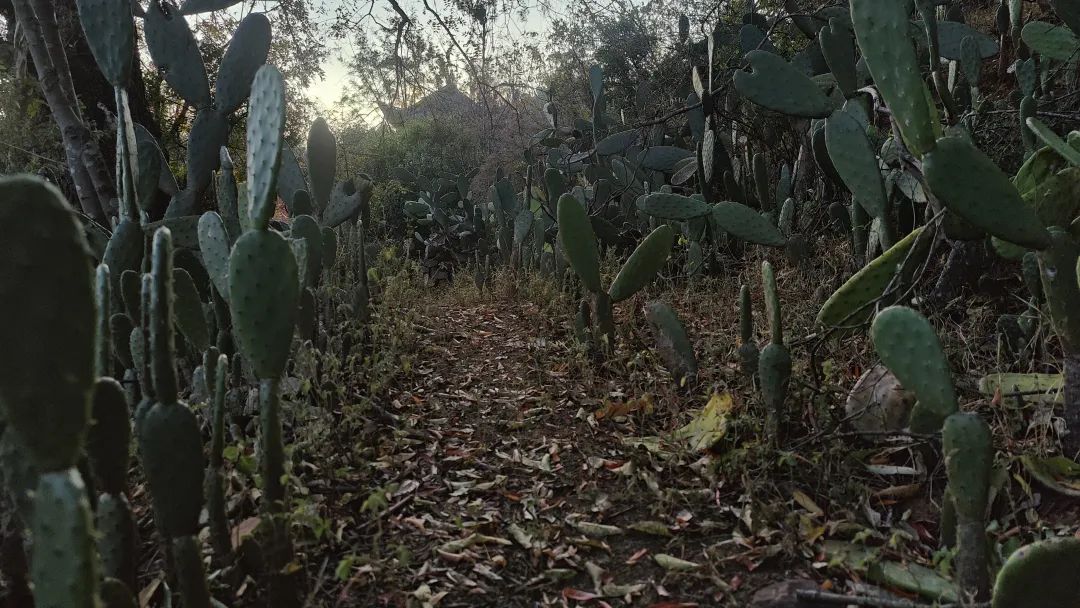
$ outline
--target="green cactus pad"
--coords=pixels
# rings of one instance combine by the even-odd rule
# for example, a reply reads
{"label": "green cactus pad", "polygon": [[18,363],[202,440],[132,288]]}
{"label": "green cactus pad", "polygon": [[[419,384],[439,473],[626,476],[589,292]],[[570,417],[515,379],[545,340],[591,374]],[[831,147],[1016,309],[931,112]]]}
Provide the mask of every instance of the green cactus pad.
{"label": "green cactus pad", "polygon": [[173,272],[175,322],[178,329],[197,351],[204,351],[210,347],[210,331],[206,321],[206,316],[203,309],[203,303],[194,281],[189,273],[181,268],[175,268]]}
{"label": "green cactus pad", "polygon": [[687,335],[684,327],[677,315],[667,304],[658,301],[649,303],[646,307],[646,316],[653,330],[658,351],[665,365],[674,377],[680,381],[696,375],[697,371],[697,363],[692,344]]}
{"label": "green cactus pad", "polygon": [[521,209],[514,218],[513,227],[513,246],[516,248],[521,247],[532,230],[535,217],[532,211],[527,209]]}
{"label": "green cactus pad", "polygon": [[102,608],[139,608],[139,605],[132,591],[132,587],[115,578],[105,577],[101,583],[100,592]]}
{"label": "green cactus pad", "polygon": [[669,193],[656,192],[637,200],[637,206],[643,213],[660,219],[675,220],[687,220],[707,216],[713,208],[702,200]]}
{"label": "green cactus pad", "polygon": [[221,62],[215,87],[215,99],[218,112],[225,115],[234,113],[250,96],[251,84],[256,72],[266,61],[271,41],[271,25],[269,20],[263,13],[251,13],[240,22],[235,31]]}
{"label": "green cactus pad", "polygon": [[208,12],[218,11],[239,3],[242,0],[186,0],[181,7],[180,12],[185,15],[189,15]]}
{"label": "green cactus pad", "polygon": [[[188,179],[187,190],[200,191],[210,183],[214,173],[220,166],[219,150],[226,142],[229,130],[228,120],[225,116],[212,109],[203,109],[198,112],[192,124],[188,141],[186,160],[188,171]],[[185,215],[197,213],[197,206],[183,210]],[[180,213],[170,209],[170,213],[175,215]]]}
{"label": "green cactus pad", "polygon": [[0,326],[0,342],[11,355],[0,368],[0,406],[8,423],[14,427],[40,470],[57,471],[73,465],[79,456],[90,413],[90,393],[94,378],[95,319],[94,276],[90,254],[82,229],[62,195],[54,187],[32,176],[0,177],[0,224],[5,225],[4,253],[0,258],[0,315],[8,321]]}
{"label": "green cactus pad", "polygon": [[1080,60],[1080,37],[1069,29],[1050,23],[1039,21],[1033,21],[1026,24],[1022,31],[1022,40],[1034,51],[1046,58],[1066,62],[1075,62]]}
{"label": "green cactus pad", "polygon": [[1026,120],[1027,125],[1036,136],[1045,144],[1073,165],[1080,167],[1080,151],[1070,145],[1036,117],[1032,116]]}
{"label": "green cactus pad", "polygon": [[[609,156],[619,154],[623,154],[640,139],[640,131],[636,129],[631,129],[615,133],[603,138],[596,144],[595,149],[596,153],[603,156]],[[552,194],[549,187],[549,200],[556,200],[565,191]],[[554,171],[558,174],[558,170],[548,169],[548,171]]]}
{"label": "green cactus pad", "polygon": [[122,88],[126,86],[130,77],[132,60],[134,56],[134,24],[131,0],[78,0],[77,5],[80,19],[86,36],[86,40],[102,73],[113,87]]}
{"label": "green cactus pad", "polygon": [[947,137],[938,141],[937,148],[923,157],[923,169],[929,187],[945,206],[970,223],[1003,240],[1034,249],[1042,249],[1050,245],[1049,235],[1037,216],[1023,201],[1015,186],[994,162],[964,137]]}
{"label": "green cactus pad", "polygon": [[1080,257],[1080,244],[1066,231],[1056,227],[1050,229],[1051,246],[1038,254],[1042,280],[1042,287],[1045,294],[1053,327],[1061,340],[1066,352],[1075,352],[1080,346],[1080,288],[1077,277],[1077,261]]}
{"label": "green cactus pad", "polygon": [[198,225],[199,217],[194,215],[171,218],[149,223],[142,228],[148,238],[160,228],[164,227],[170,230],[173,248],[195,250],[199,249],[198,234]]}
{"label": "green cactus pad", "polygon": [[822,118],[830,115],[836,107],[835,102],[825,94],[818,85],[798,69],[779,56],[763,50],[752,50],[745,57],[752,71],[736,71],[734,75],[734,86],[739,93],[751,101],[768,109],[788,115],[811,118]]}
{"label": "green cactus pad", "polygon": [[129,338],[133,325],[129,315],[122,313],[112,314],[109,321],[110,329],[110,334],[112,338],[112,349],[116,357],[120,362],[123,368],[128,369],[133,368],[133,361],[130,348]]}
{"label": "green cactus pad", "polygon": [[31,563],[31,579],[34,584],[34,597],[36,608],[98,608],[97,595],[98,567],[94,544],[94,533],[85,485],[75,468],[40,475],[35,497],[35,515],[31,526],[34,540],[34,551]]}
{"label": "green cactus pad", "polygon": [[762,399],[769,413],[774,419],[774,423],[778,424],[782,422],[782,415],[788,383],[792,369],[792,360],[786,347],[776,342],[770,342],[760,353],[758,360],[758,375],[760,380]]}
{"label": "green cactus pad", "polygon": [[337,164],[336,155],[336,142],[334,136],[325,120],[319,117],[313,124],[308,134],[307,163],[311,188],[310,193],[317,210],[321,211],[328,206],[333,188]]}
{"label": "green cactus pad", "polygon": [[1080,561],[1080,539],[1070,537],[1037,542],[1020,548],[1013,552],[999,571],[994,587],[992,608],[1075,608],[1080,602],[1080,585],[1076,584],[1077,565]]}
{"label": "green cactus pad", "polygon": [[[216,189],[218,210],[227,233],[229,247],[239,237],[243,230],[240,216],[241,212],[240,197],[234,172],[234,165],[227,148],[223,145],[220,151],[220,169],[217,174]],[[245,195],[242,212],[247,219],[247,200]]]}
{"label": "green cactus pad", "polygon": [[676,169],[680,161],[691,158],[695,155],[691,150],[675,146],[651,146],[642,152],[639,164],[640,168],[647,170],[658,171],[665,173],[673,173]]}
{"label": "green cactus pad", "polygon": [[765,260],[762,264],[762,272],[763,288],[767,313],[769,318],[770,338],[773,344],[783,344],[782,312],[780,299],[778,293],[775,276],[771,263]]}
{"label": "green cactus pad", "polygon": [[95,284],[96,319],[95,340],[95,353],[94,376],[109,376],[112,365],[112,341],[110,319],[112,303],[109,266],[101,264],[96,268]]}
{"label": "green cactus pad", "polygon": [[930,98],[912,42],[909,17],[910,3],[905,1],[882,2],[878,0],[851,0],[850,15],[859,46],[868,69],[899,127],[907,147],[918,157],[934,148],[937,120],[933,109],[928,102]]}
{"label": "green cactus pad", "polygon": [[762,245],[778,247],[783,247],[787,241],[774,224],[755,210],[739,203],[728,201],[722,201],[712,207],[712,219],[718,228],[736,238]]}
{"label": "green cactus pad", "polygon": [[308,192],[308,184],[301,169],[294,150],[286,143],[282,151],[281,155],[277,187],[278,196],[283,200],[290,215],[294,217],[303,214],[313,215],[314,211],[310,207],[305,209],[298,209],[294,207],[294,196],[299,191]]}
{"label": "green cactus pad", "polygon": [[845,110],[837,110],[827,119],[825,128],[827,149],[833,166],[855,198],[873,218],[883,217],[888,207],[888,201],[876,154],[867,135],[865,126]]}
{"label": "green cactus pad", "polygon": [[305,286],[309,287],[314,285],[318,282],[322,268],[322,235],[321,228],[312,216],[302,215],[293,219],[291,233],[291,239],[303,239],[307,244],[305,261],[306,267],[303,273]]}
{"label": "green cactus pad", "polygon": [[126,490],[131,435],[129,419],[130,413],[123,387],[113,378],[99,378],[95,384],[93,396],[93,421],[89,430],[86,447],[97,490],[109,494],[120,494]]}
{"label": "green cactus pad", "polygon": [[250,363],[256,376],[261,379],[278,378],[284,370],[289,354],[299,299],[298,269],[295,258],[287,240],[276,232],[255,231],[247,233],[238,240],[230,256],[229,279],[234,334],[241,352]]}
{"label": "green cactus pad", "polygon": [[668,225],[662,225],[652,232],[640,243],[620,270],[609,290],[609,295],[613,304],[626,300],[649,283],[666,263],[669,256],[675,237],[674,230]]}
{"label": "green cactus pad", "polygon": [[321,215],[321,224],[332,228],[336,227],[355,215],[360,208],[367,203],[373,193],[373,182],[361,178],[353,193],[347,194],[342,188],[335,188],[329,203]]}
{"label": "green cactus pad", "polygon": [[274,66],[264,65],[258,70],[253,83],[247,125],[247,140],[248,152],[247,175],[248,213],[255,230],[265,230],[275,210],[275,198],[277,176],[282,147],[285,122],[285,88],[281,73]]}
{"label": "green cactus pad", "polygon": [[322,237],[323,261],[324,267],[332,269],[336,262],[338,251],[338,245],[336,232],[330,227],[325,226],[321,229]]}
{"label": "green cactus pad", "polygon": [[[832,294],[822,307],[817,316],[817,322],[827,327],[835,327],[845,323],[853,325],[861,323],[865,316],[855,314],[879,298],[905,260],[924,228],[919,227],[861,269]],[[921,263],[921,259],[910,260],[917,266]],[[920,248],[920,253],[925,253],[927,248]],[[870,310],[866,309],[866,316],[870,315]]]}
{"label": "green cactus pad", "polygon": [[969,413],[957,413],[947,418],[942,429],[943,447],[950,487],[960,524],[966,521],[983,521],[989,497],[990,478],[993,462],[993,451],[991,429],[978,415]]}
{"label": "green cactus pad", "polygon": [[161,0],[151,0],[144,21],[144,33],[148,50],[154,63],[163,74],[166,81],[184,100],[197,108],[208,108],[211,103],[210,89],[205,67],[194,36],[184,18],[174,10],[170,3],[162,4]]}
{"label": "green cactus pad", "polygon": [[587,212],[580,202],[570,194],[564,194],[558,201],[557,214],[564,256],[581,279],[588,290],[596,294],[602,291],[599,263],[599,254],[595,235],[592,229]]}
{"label": "green cactus pad", "polygon": [[229,294],[228,283],[228,271],[230,251],[229,236],[221,216],[211,211],[203,214],[199,221],[198,232],[201,256],[203,263],[210,278],[218,292],[228,301]]}
{"label": "green cactus pad", "polygon": [[828,66],[845,97],[851,97],[855,94],[858,84],[854,38],[849,25],[837,18],[831,18],[827,27],[822,28],[817,35],[820,48]]}
{"label": "green cactus pad", "polygon": [[176,574],[182,605],[186,608],[210,608],[213,604],[203,566],[201,548],[199,541],[194,535],[185,535],[172,540],[171,548],[176,568]]}
{"label": "green cactus pad", "polygon": [[129,588],[135,588],[138,557],[137,549],[138,533],[131,507],[125,495],[106,493],[99,497],[95,513],[95,526],[98,534],[97,547],[101,560],[102,575],[123,581]]}
{"label": "green cactus pad", "polygon": [[138,166],[136,188],[136,200],[140,209],[146,212],[151,208],[158,190],[161,179],[163,157],[157,142],[151,134],[141,125],[135,123],[136,152]]}
{"label": "green cactus pad", "polygon": [[201,434],[197,419],[186,405],[176,402],[168,403],[158,402],[148,408],[136,427],[140,457],[150,490],[153,507],[163,533],[170,538],[198,534],[199,517],[203,501],[203,479],[204,469]]}
{"label": "green cactus pad", "polygon": [[883,363],[897,378],[906,389],[914,392],[918,400],[918,419],[913,412],[912,431],[920,433],[934,433],[939,431],[946,418],[957,412],[957,402],[953,387],[950,369],[939,339],[930,323],[918,311],[902,306],[892,306],[880,312],[872,323],[871,336],[876,350]]}
{"label": "green cactus pad", "polygon": [[174,314],[173,257],[170,231],[166,228],[160,228],[154,233],[152,253],[150,304],[150,353],[153,382],[158,399],[167,402],[175,401],[177,393],[177,382],[175,368],[175,352],[173,322]]}
{"label": "green cactus pad", "polygon": [[143,232],[138,223],[123,218],[113,231],[101,261],[109,267],[112,279],[112,284],[113,293],[121,293],[122,286],[120,282],[123,272],[131,270],[138,271],[141,267],[143,252]]}

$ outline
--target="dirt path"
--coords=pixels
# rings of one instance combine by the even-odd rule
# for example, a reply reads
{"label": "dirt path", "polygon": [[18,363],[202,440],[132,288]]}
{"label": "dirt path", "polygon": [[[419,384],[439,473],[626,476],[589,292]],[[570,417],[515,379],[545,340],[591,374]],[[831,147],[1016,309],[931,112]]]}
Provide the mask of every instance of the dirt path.
{"label": "dirt path", "polygon": [[652,606],[656,607],[746,605],[737,599],[750,569],[777,552],[777,546],[736,531],[750,517],[722,482],[708,482],[708,461],[687,450],[651,451],[625,443],[624,438],[659,434],[644,411],[618,417],[597,413],[605,404],[641,406],[646,403],[600,379],[575,378],[571,347],[533,306],[488,304],[439,310],[424,319],[423,343],[413,373],[387,409],[398,421],[381,432],[374,464],[374,484],[385,491],[363,504],[377,513],[375,544],[366,549],[379,558],[351,568],[351,578],[338,597],[339,605],[374,606]]}

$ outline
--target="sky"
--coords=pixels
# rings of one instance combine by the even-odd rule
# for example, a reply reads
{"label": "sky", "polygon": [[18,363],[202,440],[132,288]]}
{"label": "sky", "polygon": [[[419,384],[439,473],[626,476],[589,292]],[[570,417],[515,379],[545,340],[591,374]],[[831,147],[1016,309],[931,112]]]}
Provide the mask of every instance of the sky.
{"label": "sky", "polygon": [[[342,89],[349,83],[349,75],[347,65],[348,58],[353,54],[351,40],[340,40],[327,36],[327,43],[329,47],[329,57],[324,67],[325,77],[312,83],[307,92],[323,112],[327,112],[338,102]],[[368,0],[323,0],[323,18],[328,26],[339,8],[362,7],[364,11],[368,5]],[[546,32],[549,20],[537,11],[532,11],[524,23],[518,23],[515,29],[527,31]],[[559,10],[572,0],[555,0],[549,3],[555,10]],[[408,12],[415,6],[423,7],[419,1],[413,2],[401,0],[402,5]],[[389,6],[384,0],[374,0],[381,9]],[[435,1],[432,6],[438,7],[445,2]],[[504,17],[517,20],[517,15]]]}

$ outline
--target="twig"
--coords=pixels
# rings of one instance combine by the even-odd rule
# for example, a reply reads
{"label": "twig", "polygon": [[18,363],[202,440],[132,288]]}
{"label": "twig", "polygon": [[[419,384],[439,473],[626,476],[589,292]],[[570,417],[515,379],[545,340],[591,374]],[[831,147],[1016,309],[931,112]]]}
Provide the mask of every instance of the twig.
{"label": "twig", "polygon": [[[800,602],[811,602],[841,605],[853,605],[865,608],[927,608],[931,605],[914,602],[909,600],[866,596],[852,596],[816,590],[796,590],[796,596]],[[984,602],[982,603],[964,604],[965,608],[990,608],[990,603]],[[959,608],[960,604],[934,604],[940,608]]]}

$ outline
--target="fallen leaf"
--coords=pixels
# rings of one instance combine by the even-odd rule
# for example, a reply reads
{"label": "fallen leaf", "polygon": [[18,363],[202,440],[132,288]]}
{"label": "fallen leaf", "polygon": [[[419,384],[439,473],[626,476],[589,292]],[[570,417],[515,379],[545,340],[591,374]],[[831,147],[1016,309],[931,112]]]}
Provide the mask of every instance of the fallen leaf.
{"label": "fallen leaf", "polygon": [[675,432],[675,437],[686,442],[691,450],[700,451],[710,449],[727,434],[728,418],[733,406],[732,399],[729,393],[714,393],[705,407],[697,413],[692,421]]}
{"label": "fallen leaf", "polygon": [[670,571],[688,571],[696,569],[701,565],[666,554],[657,554],[652,557],[663,569]]}

